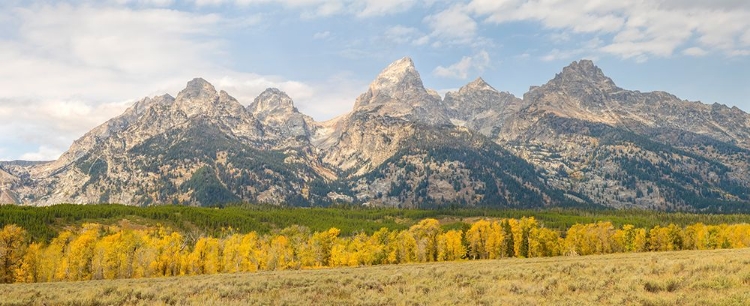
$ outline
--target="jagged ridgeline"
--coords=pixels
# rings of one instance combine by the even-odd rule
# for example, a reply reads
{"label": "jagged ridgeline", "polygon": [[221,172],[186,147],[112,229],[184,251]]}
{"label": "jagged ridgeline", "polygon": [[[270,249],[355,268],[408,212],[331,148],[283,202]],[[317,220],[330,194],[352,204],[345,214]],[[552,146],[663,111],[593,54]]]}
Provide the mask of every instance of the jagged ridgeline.
{"label": "jagged ridgeline", "polygon": [[643,92],[621,89],[588,59],[571,63],[545,85],[532,87],[522,98],[495,89],[480,78],[443,97],[425,87],[411,59],[405,57],[387,66],[355,101],[351,112],[322,123],[299,112],[290,96],[277,89],[267,89],[253,101],[239,101],[200,78],[192,80],[176,97],[165,95],[141,99],[121,115],[102,124],[79,139],[56,161],[42,163],[0,162],[0,202],[35,205],[108,202],[141,205],[169,203],[206,206],[238,202],[270,203],[298,206],[322,206],[342,202],[357,205],[400,207],[451,207],[455,206],[518,207],[599,206],[664,210],[726,211],[750,211],[750,116],[739,108],[685,101],[665,92]]}

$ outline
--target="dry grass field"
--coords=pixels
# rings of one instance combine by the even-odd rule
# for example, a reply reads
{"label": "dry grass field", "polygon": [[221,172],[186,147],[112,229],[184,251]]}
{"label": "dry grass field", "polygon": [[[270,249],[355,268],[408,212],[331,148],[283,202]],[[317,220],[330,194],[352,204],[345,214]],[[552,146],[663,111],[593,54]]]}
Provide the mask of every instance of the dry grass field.
{"label": "dry grass field", "polygon": [[102,281],[0,285],[0,305],[343,305],[623,305],[750,305],[750,249],[617,254],[596,256],[514,259],[380,266],[353,268],[210,275],[189,277]]}

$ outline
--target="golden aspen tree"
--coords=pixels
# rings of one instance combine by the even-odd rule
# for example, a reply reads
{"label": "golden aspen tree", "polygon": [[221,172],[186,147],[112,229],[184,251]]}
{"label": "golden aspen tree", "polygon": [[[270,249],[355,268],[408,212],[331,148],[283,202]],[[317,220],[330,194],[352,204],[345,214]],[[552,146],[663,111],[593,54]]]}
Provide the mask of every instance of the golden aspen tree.
{"label": "golden aspen tree", "polygon": [[410,227],[409,231],[412,235],[417,243],[416,252],[416,259],[421,262],[431,262],[437,260],[437,237],[442,231],[438,220],[430,218],[427,218]]}
{"label": "golden aspen tree", "polygon": [[67,278],[70,280],[90,280],[92,277],[93,267],[94,251],[97,242],[103,232],[102,225],[91,223],[86,223],[82,225],[77,237],[72,240],[68,248],[69,250],[67,255],[70,266],[70,273]]}
{"label": "golden aspen tree", "polygon": [[705,224],[699,222],[694,224],[688,225],[684,230],[684,249],[690,250],[694,250],[703,249],[706,244],[705,240],[707,232]]}
{"label": "golden aspen tree", "polygon": [[396,246],[395,263],[407,263],[416,262],[416,253],[417,243],[413,235],[408,231],[401,231],[397,233],[394,242]]}
{"label": "golden aspen tree", "polygon": [[704,249],[717,249],[721,247],[721,231],[719,227],[712,225],[708,225],[706,235]]}
{"label": "golden aspen tree", "polygon": [[502,226],[496,221],[490,223],[487,234],[487,239],[485,243],[485,248],[489,259],[495,259],[503,257],[503,253],[504,253],[502,248],[504,240],[504,235]]}
{"label": "golden aspen tree", "polygon": [[489,258],[489,252],[487,248],[487,243],[488,237],[490,233],[490,222],[482,219],[477,221],[473,223],[466,233],[466,237],[468,244],[468,253],[471,259],[485,259]]}
{"label": "golden aspen tree", "polygon": [[266,266],[268,270],[283,270],[288,268],[288,264],[292,259],[293,251],[290,245],[287,237],[283,235],[276,235],[271,239],[267,254],[266,255]]}
{"label": "golden aspen tree", "polygon": [[453,261],[458,260],[465,256],[467,252],[465,246],[463,245],[462,238],[463,234],[461,230],[450,230],[438,236],[438,261]]}
{"label": "golden aspen tree", "polygon": [[375,253],[378,246],[371,244],[370,237],[364,233],[360,233],[349,239],[350,241],[347,247],[347,251],[352,255],[350,259],[349,266],[368,266],[372,265],[375,261]]}
{"label": "golden aspen tree", "polygon": [[731,244],[729,236],[729,229],[728,231],[729,226],[725,223],[717,225],[719,229],[719,248],[724,249],[731,248]]}
{"label": "golden aspen tree", "polygon": [[341,239],[342,243],[345,247],[343,251],[345,255],[345,260],[342,265],[344,266],[348,266],[352,267],[359,266],[361,258],[359,257],[362,255],[360,252],[364,247],[361,240],[358,240],[353,237],[346,237],[348,238]]}
{"label": "golden aspen tree", "polygon": [[600,221],[596,223],[583,225],[577,223],[568,230],[565,240],[567,252],[580,255],[601,254],[611,253],[616,250],[618,244],[614,239],[616,232],[611,222],[604,222]]}
{"label": "golden aspen tree", "polygon": [[684,242],[684,234],[682,228],[670,222],[666,229],[667,235],[667,250],[682,250]]}
{"label": "golden aspen tree", "polygon": [[16,272],[20,268],[26,248],[28,244],[28,234],[24,229],[14,224],[10,224],[3,227],[0,231],[0,283],[10,283],[15,281],[17,277]]}
{"label": "golden aspen tree", "polygon": [[269,268],[269,254],[271,250],[271,241],[273,237],[270,235],[264,235],[259,237],[258,250],[257,254],[259,255],[256,260],[257,260],[258,269],[263,271],[272,270],[272,268]]}
{"label": "golden aspen tree", "polygon": [[79,234],[70,242],[67,254],[70,271],[67,276],[67,279],[75,281],[80,280],[90,280],[92,277],[92,264],[96,243],[98,240],[102,231],[102,227],[98,224],[87,223],[82,225]]}
{"label": "golden aspen tree", "polygon": [[593,252],[589,242],[589,238],[586,234],[587,229],[585,225],[581,224],[575,224],[567,230],[565,239],[566,255],[587,255]]}
{"label": "golden aspen tree", "polygon": [[197,240],[197,241],[191,253],[187,257],[187,267],[186,274],[191,275],[214,274],[220,270],[220,254],[221,252],[218,238],[202,237]]}
{"label": "golden aspen tree", "polygon": [[546,228],[539,228],[535,227],[530,229],[529,244],[529,248],[528,257],[541,257],[556,256],[560,255],[562,242],[558,233]]}
{"label": "golden aspen tree", "polygon": [[298,225],[293,225],[282,230],[281,234],[288,238],[292,252],[292,254],[287,263],[287,268],[294,269],[301,269],[303,257],[306,261],[309,261],[310,253],[309,241],[311,236],[309,228]]}
{"label": "golden aspen tree", "polygon": [[52,240],[42,253],[40,265],[40,271],[41,271],[39,279],[43,282],[58,281],[66,279],[68,271],[68,265],[66,255],[69,242],[72,240],[73,234],[71,231],[66,230],[59,233],[57,237]]}
{"label": "golden aspen tree", "polygon": [[100,238],[96,243],[94,248],[94,252],[92,256],[92,279],[112,279],[116,278],[119,265],[119,260],[118,262],[115,246],[116,234],[111,234]]}
{"label": "golden aspen tree", "polygon": [[614,252],[616,244],[614,240],[615,232],[615,228],[610,221],[599,221],[594,224],[590,224],[587,226],[589,233],[594,237],[591,237],[594,244],[594,254],[606,254]]}
{"label": "golden aspen tree", "polygon": [[513,239],[513,256],[520,257],[521,250],[523,237],[523,231],[522,226],[520,220],[516,219],[507,219],[508,225],[511,231]]}
{"label": "golden aspen tree", "polygon": [[185,264],[186,268],[186,275],[200,275],[205,274],[205,267],[206,255],[208,252],[207,237],[201,237],[196,240],[196,242],[191,252],[186,256],[186,260]]}
{"label": "golden aspen tree", "polygon": [[156,256],[154,261],[152,264],[152,270],[154,270],[157,275],[164,276],[175,276],[180,274],[181,262],[183,257],[185,256],[184,251],[186,246],[183,236],[177,232],[168,233],[165,228],[160,228],[159,233],[159,239],[156,245]]}
{"label": "golden aspen tree", "polygon": [[331,267],[338,267],[347,266],[349,263],[349,254],[346,249],[347,247],[347,241],[343,239],[338,239],[335,244],[331,248],[331,253],[329,262]]}
{"label": "golden aspen tree", "polygon": [[140,245],[134,252],[133,257],[133,273],[132,278],[152,277],[157,275],[157,270],[153,268],[158,256],[158,250],[159,240],[158,234],[153,231],[136,230],[133,233]]}
{"label": "golden aspen tree", "polygon": [[243,235],[237,234],[233,234],[223,240],[222,257],[222,265],[221,263],[222,268],[221,272],[226,273],[234,273],[241,272],[242,270],[243,255],[241,251],[242,245],[242,241]]}
{"label": "golden aspen tree", "polygon": [[206,242],[206,254],[204,264],[204,274],[215,274],[221,271],[221,253],[222,253],[220,240],[217,238],[208,238]]}
{"label": "golden aspen tree", "polygon": [[746,224],[735,224],[726,226],[725,235],[729,242],[731,248],[742,248],[750,246],[750,225]]}
{"label": "golden aspen tree", "polygon": [[40,272],[40,264],[43,247],[44,246],[40,243],[35,242],[30,244],[27,248],[22,260],[22,262],[16,273],[16,282],[31,283],[39,281],[38,277]]}
{"label": "golden aspen tree", "polygon": [[668,243],[668,229],[664,227],[658,226],[660,225],[655,225],[649,232],[649,247],[650,251],[665,251],[669,249],[667,247]]}
{"label": "golden aspen tree", "polygon": [[642,228],[638,228],[634,230],[633,247],[634,251],[637,252],[643,252],[648,251],[648,239],[647,234],[648,236],[646,229]]}
{"label": "golden aspen tree", "polygon": [[373,256],[373,262],[372,264],[376,265],[383,264],[387,263],[388,252],[387,249],[388,241],[390,236],[387,228],[384,227],[374,233],[369,239],[369,243],[372,247]]}
{"label": "golden aspen tree", "polygon": [[260,245],[259,247],[260,240],[256,232],[250,232],[242,237],[241,245],[239,250],[242,256],[241,271],[246,272],[253,272],[259,270],[260,268],[263,256],[262,255]]}
{"label": "golden aspen tree", "polygon": [[636,251],[635,242],[635,238],[636,230],[634,226],[630,224],[624,224],[619,232],[619,242],[618,242],[621,246],[624,252],[632,252]]}
{"label": "golden aspen tree", "polygon": [[117,238],[115,246],[117,249],[117,257],[120,263],[119,265],[119,269],[117,278],[132,278],[139,275],[137,273],[137,265],[139,264],[136,260],[137,254],[139,250],[143,245],[143,240],[140,232],[129,229],[123,229]]}
{"label": "golden aspen tree", "polygon": [[312,235],[310,243],[311,253],[314,258],[315,266],[318,267],[323,267],[330,266],[331,251],[333,246],[336,242],[340,233],[340,230],[336,228],[330,228],[329,230],[321,232],[317,232]]}

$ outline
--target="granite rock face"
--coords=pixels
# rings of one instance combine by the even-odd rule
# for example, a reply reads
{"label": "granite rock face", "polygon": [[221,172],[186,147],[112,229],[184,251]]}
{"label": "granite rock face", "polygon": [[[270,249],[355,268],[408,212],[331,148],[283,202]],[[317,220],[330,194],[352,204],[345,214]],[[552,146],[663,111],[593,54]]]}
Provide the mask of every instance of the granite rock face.
{"label": "granite rock face", "polygon": [[261,122],[262,125],[272,134],[278,135],[281,139],[294,138],[309,139],[315,124],[314,120],[308,116],[301,114],[294,105],[292,100],[286,93],[274,88],[269,88],[259,95],[247,108],[250,113]]}
{"label": "granite rock face", "polygon": [[329,121],[317,122],[297,110],[291,97],[277,89],[269,88],[246,106],[201,78],[194,79],[175,97],[167,95],[141,99],[122,114],[97,127],[79,139],[56,161],[41,163],[0,162],[0,201],[32,205],[113,202],[137,205],[160,203],[207,205],[244,201],[307,206],[346,202],[373,206],[432,207],[451,205],[512,207],[597,206],[720,211],[747,210],[750,200],[750,116],[739,108],[685,101],[667,93],[630,91],[619,87],[588,59],[571,63],[547,83],[530,89],[522,99],[495,89],[480,78],[441,98],[434,90],[426,89],[412,60],[405,57],[387,66],[355,101],[352,111]]}
{"label": "granite rock face", "polygon": [[409,58],[403,58],[391,64],[382,71],[370,85],[368,91],[357,98],[354,107],[354,113],[369,113],[423,123],[431,125],[450,125],[450,120],[447,115],[446,109],[439,97],[425,89],[419,74],[416,70],[413,61]]}
{"label": "granite rock face", "polygon": [[464,126],[477,131],[488,136],[493,134],[493,130],[500,129],[507,120],[521,108],[523,101],[507,92],[500,92],[488,84],[481,78],[477,79],[461,88],[456,92],[448,92],[445,97],[444,101],[448,108],[448,114],[454,124]]}
{"label": "granite rock face", "polygon": [[736,205],[747,203],[750,180],[747,169],[750,158],[747,142],[750,130],[746,113],[719,105],[707,105],[697,102],[684,101],[664,92],[643,93],[619,88],[590,61],[583,60],[571,64],[546,84],[532,89],[524,95],[522,107],[506,120],[498,120],[494,131],[489,136],[519,156],[545,171],[551,186],[576,191],[598,203],[616,207],[630,207],[664,209],[704,209],[713,205]]}

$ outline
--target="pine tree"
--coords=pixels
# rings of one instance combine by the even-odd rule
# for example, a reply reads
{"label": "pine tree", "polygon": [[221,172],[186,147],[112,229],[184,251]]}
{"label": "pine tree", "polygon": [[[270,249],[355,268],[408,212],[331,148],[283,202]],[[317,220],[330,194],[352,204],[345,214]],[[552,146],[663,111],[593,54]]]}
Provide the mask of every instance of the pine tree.
{"label": "pine tree", "polygon": [[529,230],[525,228],[522,230],[522,234],[521,239],[522,239],[519,252],[520,257],[525,258],[527,258],[529,253]]}
{"label": "pine tree", "polygon": [[508,220],[503,220],[504,243],[505,247],[505,256],[508,257],[514,257],[515,254],[514,247],[515,244],[511,226]]}

